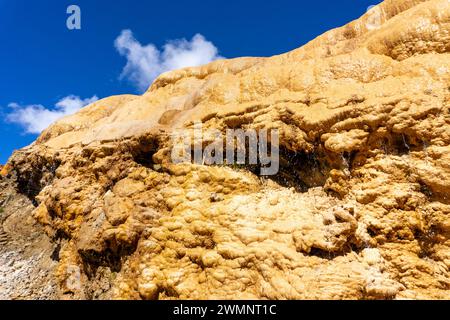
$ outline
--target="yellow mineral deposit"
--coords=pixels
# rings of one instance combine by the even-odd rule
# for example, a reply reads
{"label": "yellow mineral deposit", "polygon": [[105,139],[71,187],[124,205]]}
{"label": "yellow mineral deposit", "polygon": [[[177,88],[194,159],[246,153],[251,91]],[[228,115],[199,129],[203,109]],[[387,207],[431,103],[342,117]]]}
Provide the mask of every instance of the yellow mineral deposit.
{"label": "yellow mineral deposit", "polygon": [[[49,235],[62,243],[56,273],[62,298],[161,299],[371,299],[450,298],[450,2],[446,0],[387,0],[357,20],[323,35],[295,51],[268,58],[243,58],[217,61],[204,66],[173,71],[161,75],[142,96],[126,95],[103,99],[59,121],[44,131],[34,144],[15,153],[8,163],[24,193],[36,201],[35,216],[44,224]],[[187,163],[172,164],[170,155],[173,145],[169,136],[177,129],[192,130],[194,121],[201,121],[204,127],[224,132],[229,128],[254,129],[278,129],[280,136],[280,171],[276,176],[260,177],[248,166],[208,166]],[[378,11],[378,22],[372,15]]]}

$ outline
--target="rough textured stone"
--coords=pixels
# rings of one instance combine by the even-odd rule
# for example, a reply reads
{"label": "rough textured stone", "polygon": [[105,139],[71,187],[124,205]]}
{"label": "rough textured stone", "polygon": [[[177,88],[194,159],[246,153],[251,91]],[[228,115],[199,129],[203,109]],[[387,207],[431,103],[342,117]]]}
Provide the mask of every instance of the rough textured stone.
{"label": "rough textured stone", "polygon": [[[375,8],[380,24],[372,24],[373,11],[345,26],[328,32],[299,49],[272,58],[245,58],[217,61],[205,66],[174,71],[161,75],[143,96],[120,96],[103,99],[52,125],[29,147],[15,153],[10,160],[8,174],[17,182],[19,189],[39,205],[34,214],[50,236],[61,241],[60,258],[55,273],[60,285],[60,296],[71,298],[190,299],[226,298],[233,299],[398,299],[411,298],[450,299],[450,218],[450,1],[387,0]],[[279,129],[282,164],[280,173],[270,179],[259,177],[246,167],[175,164],[170,163],[171,134],[179,129],[191,130],[196,120],[201,120],[206,128]]]}

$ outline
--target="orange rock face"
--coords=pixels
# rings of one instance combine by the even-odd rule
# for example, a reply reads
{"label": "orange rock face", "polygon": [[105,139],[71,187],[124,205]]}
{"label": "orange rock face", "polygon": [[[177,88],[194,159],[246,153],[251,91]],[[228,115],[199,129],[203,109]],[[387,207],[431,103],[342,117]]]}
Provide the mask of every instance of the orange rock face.
{"label": "orange rock face", "polygon": [[[69,298],[194,299],[228,298],[232,299],[449,299],[450,293],[450,1],[387,0],[351,24],[328,32],[299,49],[272,58],[246,58],[218,61],[202,67],[179,70],[161,75],[143,96],[117,96],[101,100],[58,122],[46,130],[33,145],[14,154],[9,162],[21,191],[36,201],[34,215],[52,238],[61,243],[60,259],[55,272],[60,285],[60,296]],[[273,177],[259,177],[251,166],[210,166],[190,163],[174,164],[170,157],[174,144],[171,136],[180,129],[191,134],[195,121],[201,121],[205,129],[278,129],[280,136],[280,172]]]}
{"label": "orange rock face", "polygon": [[0,176],[5,177],[8,175],[11,169],[12,168],[8,165],[3,165],[5,166],[0,165]]}

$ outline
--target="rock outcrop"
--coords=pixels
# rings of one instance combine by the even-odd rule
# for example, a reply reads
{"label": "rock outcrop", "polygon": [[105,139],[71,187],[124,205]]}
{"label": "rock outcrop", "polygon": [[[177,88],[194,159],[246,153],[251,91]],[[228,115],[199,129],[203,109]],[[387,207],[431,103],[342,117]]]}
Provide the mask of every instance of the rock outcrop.
{"label": "rock outcrop", "polygon": [[[297,50],[269,58],[244,58],[217,61],[201,67],[178,70],[161,75],[143,96],[124,95],[103,99],[52,125],[30,146],[15,153],[8,163],[9,170],[5,174],[34,205],[33,215],[59,249],[54,273],[58,283],[58,297],[74,299],[216,299],[449,299],[450,293],[450,2],[446,0],[387,0],[359,19],[343,27],[328,32]],[[204,129],[278,129],[280,137],[280,171],[276,176],[262,177],[251,166],[210,166],[191,163],[174,164],[170,158],[174,132],[193,130],[195,121],[201,121]]]}

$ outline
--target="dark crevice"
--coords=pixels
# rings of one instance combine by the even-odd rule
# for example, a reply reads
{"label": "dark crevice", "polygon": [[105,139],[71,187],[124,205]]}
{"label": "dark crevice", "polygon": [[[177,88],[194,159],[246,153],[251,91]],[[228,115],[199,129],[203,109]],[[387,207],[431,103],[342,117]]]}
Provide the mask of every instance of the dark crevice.
{"label": "dark crevice", "polygon": [[420,259],[427,258],[428,258],[433,255],[434,249],[434,245],[438,242],[436,238],[436,237],[439,232],[436,228],[432,227],[427,231],[425,232],[420,230],[416,230],[414,233],[415,238],[418,242],[420,247],[420,251],[418,255]]}
{"label": "dark crevice", "polygon": [[391,154],[400,156],[409,154],[410,152],[419,151],[423,151],[424,147],[428,145],[428,141],[421,140],[406,134],[392,133],[389,136],[384,138],[383,144],[383,148],[386,154]]}
{"label": "dark crevice", "polygon": [[355,159],[358,154],[358,152],[356,151],[353,151],[349,152],[345,152],[343,153],[343,157],[347,165],[349,170],[351,171],[353,168]]}
{"label": "dark crevice", "polygon": [[58,243],[55,248],[51,255],[51,259],[54,261],[58,262],[60,261],[60,257],[61,245],[62,244]]}
{"label": "dark crevice", "polygon": [[159,145],[157,141],[153,139],[147,138],[143,138],[138,141],[136,145],[130,146],[130,151],[133,158],[134,162],[139,163],[138,164],[147,168],[153,169],[155,163],[153,159],[154,154],[158,151]]}
{"label": "dark crevice", "polygon": [[407,136],[403,135],[394,135],[393,138],[393,144],[396,151],[398,155],[402,155],[409,154],[411,150],[411,148],[409,140]]}
{"label": "dark crevice", "polygon": [[17,179],[18,185],[18,192],[24,195],[30,199],[34,206],[37,206],[38,204],[35,198],[40,192],[42,189],[40,182],[42,176],[42,172],[37,172],[33,171],[31,174],[23,176],[23,175],[19,176],[18,181]]}
{"label": "dark crevice", "polygon": [[427,197],[427,198],[431,199],[433,197],[433,193],[431,189],[424,183],[423,182],[419,182],[420,187],[419,191]]}
{"label": "dark crevice", "polygon": [[107,247],[104,251],[99,252],[94,250],[84,250],[78,251],[83,261],[84,272],[88,277],[90,279],[94,278],[99,267],[105,267],[109,268],[113,272],[120,272],[122,268],[123,263],[127,257],[133,254],[136,250],[137,246],[137,242],[132,244],[119,244],[115,246],[111,246]]}
{"label": "dark crevice", "polygon": [[309,253],[310,256],[313,256],[318,257],[322,259],[331,260],[335,259],[336,257],[343,256],[351,252],[353,252],[360,253],[361,249],[361,248],[350,242],[344,246],[341,250],[332,252],[320,248],[312,247],[310,252]]}
{"label": "dark crevice", "polygon": [[28,170],[24,171],[15,171],[16,175],[17,187],[18,192],[26,196],[32,202],[34,206],[38,205],[36,197],[46,185],[49,185],[53,181],[57,169],[61,163],[59,160],[55,160],[49,163],[48,163],[46,159],[41,158],[36,162],[41,163],[41,166],[37,165],[34,166]]}
{"label": "dark crevice", "polygon": [[173,298],[178,299],[179,297],[179,293],[173,288],[167,287],[160,289],[159,295],[163,295],[161,296],[168,298]]}
{"label": "dark crevice", "polygon": [[319,248],[315,248],[313,247],[308,255],[318,257],[322,259],[332,260],[337,257],[341,255],[341,254],[334,252],[330,252]]}
{"label": "dark crevice", "polygon": [[367,227],[367,231],[370,237],[372,238],[376,237],[379,233],[378,230],[374,229],[373,227],[369,227],[368,229]]}
{"label": "dark crevice", "polygon": [[[58,214],[57,213],[53,207],[48,207],[47,210],[50,217],[53,220],[58,218]],[[64,232],[65,231],[59,230],[57,232],[57,238],[66,239],[68,237],[66,233],[65,235]]]}
{"label": "dark crevice", "polygon": [[153,161],[153,156],[155,153],[156,152],[152,150],[147,152],[144,151],[139,153],[133,157],[134,161],[144,167],[148,168],[153,169],[153,168],[155,164]]}
{"label": "dark crevice", "polygon": [[153,169],[153,168],[155,164],[153,160],[153,155],[155,154],[155,150],[151,150],[145,151],[147,150],[142,150],[138,152],[133,156],[134,161],[140,165],[144,166],[144,167]]}
{"label": "dark crevice", "polygon": [[54,237],[54,240],[57,241],[65,240],[69,240],[71,239],[69,235],[66,231],[59,229],[56,233]]}
{"label": "dark crevice", "polygon": [[327,179],[328,179],[330,170],[332,169],[325,157],[316,152],[292,151],[285,148],[280,148],[280,169],[278,175],[266,177],[282,186],[290,188],[292,187],[299,192],[306,192],[310,188],[324,186]]}

